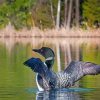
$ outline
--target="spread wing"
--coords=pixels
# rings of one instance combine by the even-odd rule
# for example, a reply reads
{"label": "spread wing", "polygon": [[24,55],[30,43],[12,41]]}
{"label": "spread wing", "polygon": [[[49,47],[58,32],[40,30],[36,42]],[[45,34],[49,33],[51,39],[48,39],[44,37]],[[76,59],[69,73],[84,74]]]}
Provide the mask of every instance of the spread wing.
{"label": "spread wing", "polygon": [[70,81],[73,83],[77,81],[81,78],[86,75],[95,75],[100,73],[100,65],[99,65],[89,62],[76,61],[72,61],[69,65],[64,71],[64,72],[69,74],[70,76],[69,82]]}
{"label": "spread wing", "polygon": [[46,76],[45,75],[48,70],[48,69],[44,64],[39,58],[32,58],[28,59],[28,60],[24,62],[24,66],[25,65],[29,67],[35,72],[42,76]]}
{"label": "spread wing", "polygon": [[24,66],[25,65],[29,67],[35,72],[39,74],[42,78],[43,79],[43,83],[45,86],[44,87],[48,88],[50,84],[51,88],[52,87],[55,85],[55,81],[56,75],[53,71],[49,70],[43,62],[38,58],[32,58],[28,59],[28,60],[24,62]]}

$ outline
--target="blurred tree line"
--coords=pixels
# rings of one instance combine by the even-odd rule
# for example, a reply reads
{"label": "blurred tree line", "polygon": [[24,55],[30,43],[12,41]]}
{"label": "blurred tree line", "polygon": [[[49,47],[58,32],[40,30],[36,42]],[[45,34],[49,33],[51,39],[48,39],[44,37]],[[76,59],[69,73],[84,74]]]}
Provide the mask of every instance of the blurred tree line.
{"label": "blurred tree line", "polygon": [[100,0],[0,0],[0,28],[3,28],[10,23],[16,29],[21,29],[25,27],[29,29],[34,26],[41,28],[39,29],[52,28],[56,28],[65,27],[66,29],[66,25],[68,27],[83,27],[83,28],[88,26],[94,28],[92,27],[96,28],[100,27]]}
{"label": "blurred tree line", "polygon": [[96,27],[96,28],[100,27],[100,0],[84,0],[84,2],[82,4],[82,17],[84,22],[87,22],[88,26],[92,27]]}
{"label": "blurred tree line", "polygon": [[33,26],[34,22],[33,24],[32,12],[32,10],[31,12],[33,5],[34,7],[35,1],[36,0],[2,0],[2,3],[1,0],[0,1],[0,28],[2,28],[9,24],[10,22],[15,28],[16,29],[20,29],[24,27],[31,28],[29,27]]}

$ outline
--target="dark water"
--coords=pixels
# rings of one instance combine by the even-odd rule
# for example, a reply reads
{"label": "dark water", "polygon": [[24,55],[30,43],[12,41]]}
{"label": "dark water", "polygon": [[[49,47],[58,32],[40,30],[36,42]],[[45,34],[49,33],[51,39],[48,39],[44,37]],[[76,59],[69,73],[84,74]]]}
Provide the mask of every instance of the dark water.
{"label": "dark water", "polygon": [[77,82],[75,86],[69,89],[65,89],[55,90],[47,92],[39,92],[37,89],[35,79],[35,74],[32,70],[25,66],[23,64],[24,61],[31,57],[38,57],[42,59],[44,62],[44,58],[38,54],[32,52],[32,48],[39,48],[43,46],[47,46],[51,48],[55,51],[56,58],[55,59],[55,63],[53,69],[53,70],[57,72],[57,71],[62,70],[68,65],[70,61],[74,60],[78,60],[87,61],[93,62],[97,64],[100,64],[100,44],[95,42],[91,43],[92,42],[85,42],[75,43],[77,42],[70,43],[67,41],[61,41],[60,39],[60,44],[57,40],[56,43],[52,38],[49,42],[49,40],[43,41],[40,39],[35,40],[37,41],[29,40],[33,42],[26,42],[25,40],[25,43],[19,42],[11,43],[13,42],[8,43],[8,41],[0,42],[0,100],[100,100],[100,75],[90,76],[86,76],[83,78],[78,82]]}

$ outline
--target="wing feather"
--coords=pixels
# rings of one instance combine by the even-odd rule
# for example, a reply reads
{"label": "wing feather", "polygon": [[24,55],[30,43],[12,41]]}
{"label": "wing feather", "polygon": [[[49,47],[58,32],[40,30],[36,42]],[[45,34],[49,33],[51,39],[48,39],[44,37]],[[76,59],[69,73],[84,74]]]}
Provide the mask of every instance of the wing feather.
{"label": "wing feather", "polygon": [[89,62],[76,61],[72,61],[69,65],[64,71],[66,73],[70,74],[70,81],[73,81],[73,84],[76,80],[77,81],[81,78],[86,75],[91,75],[100,74],[100,65],[99,65]]}

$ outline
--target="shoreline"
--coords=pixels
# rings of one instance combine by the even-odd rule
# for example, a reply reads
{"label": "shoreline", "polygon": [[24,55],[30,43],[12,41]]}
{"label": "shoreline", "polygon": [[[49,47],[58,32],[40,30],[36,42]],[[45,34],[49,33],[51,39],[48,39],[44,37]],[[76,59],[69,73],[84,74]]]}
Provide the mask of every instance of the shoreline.
{"label": "shoreline", "polygon": [[35,27],[34,27],[29,30],[25,29],[25,28],[21,30],[18,31],[14,29],[11,25],[7,25],[9,26],[6,26],[6,28],[0,30],[0,38],[35,38],[33,37],[38,38],[100,38],[100,28],[96,29],[92,29],[84,30],[80,28],[76,28],[68,29],[63,28],[63,27],[59,29],[52,29],[40,30],[39,28]]}
{"label": "shoreline", "polygon": [[65,38],[63,39],[72,38],[100,38],[100,35],[88,35],[82,36],[78,35],[64,36],[36,36],[28,35],[30,36],[24,35],[16,35],[12,36],[8,35],[2,35],[4,36],[0,35],[0,38]]}
{"label": "shoreline", "polygon": [[77,28],[79,29],[71,29],[69,30],[64,28],[58,29],[60,30],[54,29],[40,30],[40,29],[35,27],[30,30],[25,29],[18,31],[16,31],[12,26],[8,26],[4,29],[0,30],[0,42],[2,42],[8,45],[9,48],[9,43],[14,44],[18,42],[20,42],[24,44],[30,43],[34,43],[32,44],[36,43],[40,44],[41,43],[47,43],[54,44],[58,43],[59,44],[76,43],[80,44],[81,43],[88,43],[95,44],[95,43],[99,45],[100,45],[100,29],[90,30],[84,30]]}

